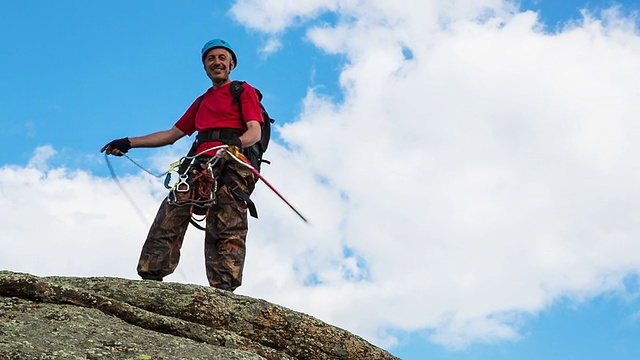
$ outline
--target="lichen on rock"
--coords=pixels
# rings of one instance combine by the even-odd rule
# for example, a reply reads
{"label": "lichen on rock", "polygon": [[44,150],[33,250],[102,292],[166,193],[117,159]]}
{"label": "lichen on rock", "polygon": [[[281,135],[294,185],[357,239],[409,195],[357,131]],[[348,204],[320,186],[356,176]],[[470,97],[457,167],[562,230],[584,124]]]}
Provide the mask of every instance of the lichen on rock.
{"label": "lichen on rock", "polygon": [[312,317],[268,302],[207,287],[185,284],[106,278],[43,277],[0,270],[0,359],[246,359],[398,359],[387,352],[344,330],[332,326]]}

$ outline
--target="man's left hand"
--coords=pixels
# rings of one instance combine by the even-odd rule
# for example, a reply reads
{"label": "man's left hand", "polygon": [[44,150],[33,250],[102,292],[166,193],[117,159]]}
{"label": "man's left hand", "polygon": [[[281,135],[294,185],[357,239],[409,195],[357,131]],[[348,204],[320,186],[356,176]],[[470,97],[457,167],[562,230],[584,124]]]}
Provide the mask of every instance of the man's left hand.
{"label": "man's left hand", "polygon": [[239,137],[233,137],[231,138],[224,138],[220,140],[223,144],[230,146],[235,146],[239,148],[240,149],[242,149],[242,143]]}

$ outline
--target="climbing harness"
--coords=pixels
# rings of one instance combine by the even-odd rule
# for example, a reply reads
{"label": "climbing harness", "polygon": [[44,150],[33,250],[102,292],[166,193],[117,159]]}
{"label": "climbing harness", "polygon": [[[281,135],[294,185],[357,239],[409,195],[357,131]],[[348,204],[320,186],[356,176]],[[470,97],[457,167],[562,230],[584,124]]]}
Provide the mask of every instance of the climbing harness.
{"label": "climbing harness", "polygon": [[[230,147],[226,145],[220,145],[205,150],[192,156],[188,155],[171,164],[168,171],[161,174],[156,174],[146,169],[125,154],[126,158],[145,172],[157,178],[165,176],[164,187],[170,190],[167,201],[172,205],[181,206],[190,206],[191,224],[201,230],[205,228],[197,223],[206,219],[210,208],[216,203],[216,194],[220,182],[228,185],[232,192],[242,200],[246,202],[252,216],[257,217],[255,206],[247,194],[243,192],[234,184],[223,176],[220,176],[221,170],[228,158],[248,168],[255,176],[261,180],[306,223],[310,222],[253,166],[242,152],[236,147]],[[113,179],[143,219],[142,212],[118,180],[106,153],[105,158]],[[173,172],[177,174],[178,178],[172,186],[171,182]],[[218,149],[215,156],[203,156],[204,154]],[[196,219],[196,215],[202,217]]]}
{"label": "climbing harness", "polygon": [[[216,195],[218,188],[218,180],[224,164],[223,151],[219,151],[212,157],[197,157],[211,150],[222,149],[224,146],[219,146],[207,150],[193,157],[192,161],[184,169],[182,173],[178,171],[178,179],[170,190],[167,200],[169,204],[177,206],[189,206],[191,216],[190,221],[196,228],[203,230],[205,229],[197,223],[206,219],[209,213],[210,208],[216,203]],[[180,162],[172,164],[174,170],[177,167]],[[167,183],[165,179],[165,188]],[[196,216],[202,216],[198,219]]]}

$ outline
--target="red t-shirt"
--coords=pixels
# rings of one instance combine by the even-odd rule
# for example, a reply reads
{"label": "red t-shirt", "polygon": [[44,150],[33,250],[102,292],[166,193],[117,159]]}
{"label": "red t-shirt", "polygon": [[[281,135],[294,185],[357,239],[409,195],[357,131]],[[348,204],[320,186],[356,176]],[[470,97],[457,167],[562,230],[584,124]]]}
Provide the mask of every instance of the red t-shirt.
{"label": "red t-shirt", "polygon": [[[239,99],[240,106],[242,106],[242,114],[238,104],[232,104],[233,98],[230,89],[230,83],[217,89],[211,87],[205,92],[203,100],[198,108],[199,98],[194,101],[184,114],[175,124],[176,127],[189,136],[198,130],[198,132],[209,129],[220,129],[227,128],[247,130],[246,122],[253,120],[263,123],[262,113],[258,97],[255,89],[247,83],[242,84],[244,89],[241,93]],[[222,145],[220,142],[206,142],[200,144],[195,152],[198,153],[215,146]],[[206,154],[214,155],[215,152]]]}

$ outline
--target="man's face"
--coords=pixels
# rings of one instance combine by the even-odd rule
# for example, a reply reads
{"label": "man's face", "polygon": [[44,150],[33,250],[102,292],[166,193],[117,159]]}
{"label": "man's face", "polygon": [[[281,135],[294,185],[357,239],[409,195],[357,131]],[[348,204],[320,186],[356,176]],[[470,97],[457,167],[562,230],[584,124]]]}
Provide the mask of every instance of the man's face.
{"label": "man's face", "polygon": [[214,48],[207,52],[204,59],[204,67],[210,79],[215,82],[223,81],[228,79],[230,73],[234,66],[230,53],[225,48]]}

